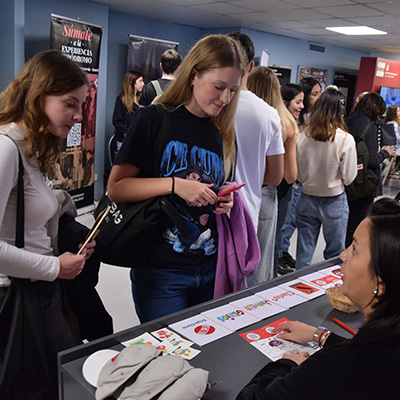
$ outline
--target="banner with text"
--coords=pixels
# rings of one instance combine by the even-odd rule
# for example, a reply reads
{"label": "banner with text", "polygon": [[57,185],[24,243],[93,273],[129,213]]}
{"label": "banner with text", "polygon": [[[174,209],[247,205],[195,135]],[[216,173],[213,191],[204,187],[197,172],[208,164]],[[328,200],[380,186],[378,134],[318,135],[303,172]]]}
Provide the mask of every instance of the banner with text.
{"label": "banner with text", "polygon": [[74,61],[86,72],[90,83],[86,101],[83,107],[83,118],[81,122],[74,125],[66,138],[62,143],[62,152],[57,163],[54,173],[50,178],[55,188],[67,190],[71,195],[78,209],[79,208],[93,204],[94,200],[94,172],[95,150],[96,117],[100,48],[102,33],[102,27],[69,18],[51,14],[51,48],[58,50]]}

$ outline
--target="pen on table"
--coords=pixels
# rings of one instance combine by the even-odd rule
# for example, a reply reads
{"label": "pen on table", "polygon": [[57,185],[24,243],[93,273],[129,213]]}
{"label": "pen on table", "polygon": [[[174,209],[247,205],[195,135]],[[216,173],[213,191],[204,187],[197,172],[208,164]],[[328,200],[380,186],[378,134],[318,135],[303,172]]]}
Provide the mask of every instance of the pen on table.
{"label": "pen on table", "polygon": [[339,320],[335,318],[332,318],[333,321],[346,330],[354,335],[358,334],[357,333],[357,332]]}

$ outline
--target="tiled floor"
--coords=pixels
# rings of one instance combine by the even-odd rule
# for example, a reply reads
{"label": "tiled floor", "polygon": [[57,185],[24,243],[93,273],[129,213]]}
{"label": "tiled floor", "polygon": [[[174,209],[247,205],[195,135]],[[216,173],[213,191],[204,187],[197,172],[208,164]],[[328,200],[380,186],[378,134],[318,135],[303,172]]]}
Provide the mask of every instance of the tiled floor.
{"label": "tiled floor", "polygon": [[[116,332],[140,324],[136,315],[132,298],[129,275],[129,269],[102,264],[100,271],[99,283],[97,289],[104,303],[106,308],[112,316],[114,321],[114,328]],[[383,195],[389,197],[395,197],[400,191],[400,175],[396,175],[386,181]],[[317,246],[313,259],[313,263],[324,260],[322,255],[325,244],[321,234]],[[90,227],[94,221],[93,217],[90,213],[86,213],[79,216],[77,220]],[[295,257],[296,251],[296,245],[297,231],[295,231],[291,241],[290,253]]]}

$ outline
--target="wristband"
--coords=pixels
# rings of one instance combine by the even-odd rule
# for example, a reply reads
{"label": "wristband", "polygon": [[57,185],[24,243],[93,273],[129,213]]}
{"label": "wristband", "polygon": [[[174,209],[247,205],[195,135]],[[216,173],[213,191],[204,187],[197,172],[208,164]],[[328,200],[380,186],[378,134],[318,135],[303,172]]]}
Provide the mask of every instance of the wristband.
{"label": "wristband", "polygon": [[171,176],[172,180],[172,189],[171,194],[174,194],[175,192],[175,183],[174,176]]}
{"label": "wristband", "polygon": [[320,344],[320,340],[321,336],[324,332],[328,331],[325,327],[321,326],[318,326],[318,327],[314,333],[313,336],[313,342],[315,342],[319,346]]}
{"label": "wristband", "polygon": [[323,344],[325,340],[330,334],[331,332],[329,330],[325,330],[321,335],[319,339],[319,347],[323,348]]}

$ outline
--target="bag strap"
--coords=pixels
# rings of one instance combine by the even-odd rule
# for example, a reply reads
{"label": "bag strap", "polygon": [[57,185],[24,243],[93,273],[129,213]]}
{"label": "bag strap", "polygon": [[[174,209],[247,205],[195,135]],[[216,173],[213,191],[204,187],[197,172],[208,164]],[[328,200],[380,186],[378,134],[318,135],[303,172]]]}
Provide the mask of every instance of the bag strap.
{"label": "bag strap", "polygon": [[361,140],[365,141],[366,136],[368,132],[372,125],[374,125],[374,122],[370,122],[364,129],[363,132],[360,137],[359,140]]}
{"label": "bag strap", "polygon": [[162,95],[163,91],[158,80],[152,80],[151,82],[156,92],[156,96]]}
{"label": "bag strap", "polygon": [[180,233],[181,234],[185,236],[185,235],[190,233],[190,230],[188,226],[184,221],[182,217],[178,212],[176,208],[172,205],[170,201],[164,197],[160,197],[160,204],[163,210],[174,224],[177,228]]}
{"label": "bag strap", "polygon": [[157,110],[160,120],[160,124],[159,129],[155,138],[155,155],[153,169],[153,175],[158,176],[160,172],[160,166],[162,154],[165,147],[170,126],[170,112],[164,106],[160,104],[156,104],[155,106]]}
{"label": "bag strap", "polygon": [[19,248],[24,248],[24,187],[23,183],[24,169],[23,163],[19,147],[14,140],[8,135],[3,133],[3,135],[8,137],[9,139],[13,141],[17,148],[19,161],[18,164],[18,169],[17,192],[17,206],[16,225],[15,242],[15,246]]}

